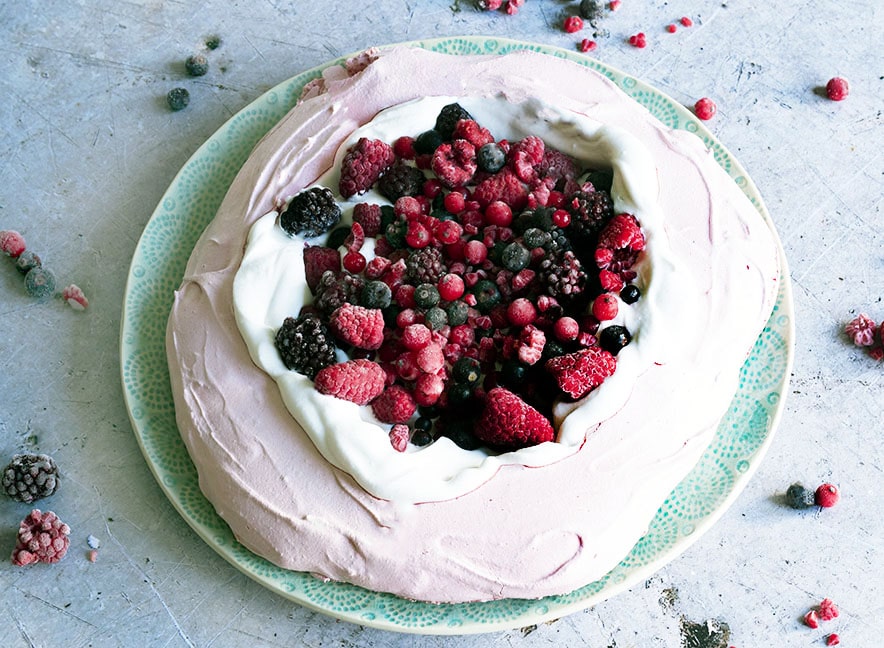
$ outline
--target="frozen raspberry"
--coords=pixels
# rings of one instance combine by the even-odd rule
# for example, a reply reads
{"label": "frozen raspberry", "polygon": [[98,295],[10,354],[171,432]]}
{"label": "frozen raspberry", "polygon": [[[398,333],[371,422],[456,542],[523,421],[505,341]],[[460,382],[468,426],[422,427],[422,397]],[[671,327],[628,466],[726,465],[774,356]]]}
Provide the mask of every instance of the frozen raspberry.
{"label": "frozen raspberry", "polygon": [[537,168],[543,161],[545,145],[542,139],[536,136],[528,136],[513,144],[508,154],[508,159],[510,166],[518,178],[524,182],[529,183],[537,179]]}
{"label": "frozen raspberry", "polygon": [[809,628],[813,629],[817,629],[819,626],[819,616],[816,610],[810,610],[805,614],[803,618],[804,622]]}
{"label": "frozen raspberry", "polygon": [[592,51],[596,49],[597,45],[596,41],[589,39],[582,39],[578,46],[579,50],[584,53]]}
{"label": "frozen raspberry", "polygon": [[385,386],[386,374],[380,365],[367,359],[358,359],[332,365],[324,368],[317,373],[314,380],[315,386],[320,393],[329,395],[361,405],[366,405],[381,394]]}
{"label": "frozen raspberry", "polygon": [[392,165],[381,177],[377,184],[378,191],[386,198],[394,203],[403,196],[417,196],[422,192],[426,177],[421,169],[412,166],[399,161]]}
{"label": "frozen raspberry", "polygon": [[17,258],[27,248],[22,235],[15,231],[5,231],[0,231],[0,252],[13,258]]}
{"label": "frozen raspberry", "polygon": [[555,432],[549,420],[514,393],[502,387],[495,387],[487,393],[482,413],[475,427],[475,435],[483,442],[491,446],[509,450],[527,447],[554,440]]}
{"label": "frozen raspberry", "polygon": [[16,454],[2,472],[2,485],[4,490],[9,497],[19,502],[28,503],[50,496],[55,493],[59,485],[57,465],[50,456],[43,454]]}
{"label": "frozen raspberry", "polygon": [[618,214],[613,217],[599,235],[598,246],[595,253],[595,260],[598,268],[618,273],[626,281],[630,280],[635,277],[627,274],[636,261],[639,254],[645,247],[645,239],[638,221],[631,214]]}
{"label": "frozen raspberry", "polygon": [[13,565],[22,566],[37,562],[55,563],[62,559],[67,552],[70,542],[69,537],[70,527],[61,521],[54,512],[48,511],[44,513],[37,509],[33,509],[27,517],[21,521],[15,548],[12,555]]}
{"label": "frozen raspberry", "polygon": [[563,28],[566,33],[575,33],[583,29],[584,25],[583,20],[578,16],[570,16],[564,19]]}
{"label": "frozen raspberry", "polygon": [[412,396],[404,387],[395,384],[386,388],[371,404],[373,414],[383,423],[404,423],[413,415],[416,410],[417,405]]}
{"label": "frozen raspberry", "polygon": [[563,191],[569,193],[577,189],[576,181],[581,171],[577,161],[573,158],[555,149],[545,148],[539,167],[539,177],[552,179],[557,187],[561,187]]}
{"label": "frozen raspberry", "polygon": [[697,117],[704,121],[712,119],[717,111],[717,106],[710,98],[705,97],[700,99],[695,103],[694,110]]}
{"label": "frozen raspberry", "polygon": [[494,139],[489,130],[480,126],[477,122],[471,119],[463,119],[458,121],[453,131],[452,136],[453,140],[461,139],[469,141],[477,151],[484,145],[494,142]]}
{"label": "frozen raspberry", "polygon": [[338,223],[341,217],[341,212],[330,189],[323,187],[314,187],[299,193],[293,197],[288,206],[279,216],[279,224],[282,229],[291,236],[300,235],[306,238],[311,238],[329,231]]}
{"label": "frozen raspberry", "polygon": [[826,638],[826,646],[835,646],[840,644],[840,636],[836,633],[830,633]]}
{"label": "frozen raspberry", "polygon": [[815,492],[815,500],[816,504],[823,508],[827,508],[835,506],[838,502],[840,498],[840,494],[838,489],[835,485],[828,483],[824,483],[817,488]]}
{"label": "frozen raspberry", "polygon": [[413,397],[418,406],[423,407],[428,407],[436,404],[439,400],[445,388],[445,383],[443,378],[439,375],[435,374],[423,373],[416,379],[413,393]]}
{"label": "frozen raspberry", "polygon": [[381,176],[395,161],[395,155],[391,146],[380,140],[373,140],[363,137],[349,148],[342,161],[339,188],[340,194],[346,198],[354,195],[363,193],[373,186]]}
{"label": "frozen raspberry", "polygon": [[382,311],[378,309],[370,309],[350,303],[344,303],[332,313],[329,319],[329,326],[335,336],[345,342],[358,348],[371,350],[378,349],[383,342],[384,321]]}
{"label": "frozen raspberry", "polygon": [[693,26],[693,22],[691,18],[687,16],[683,16],[680,20],[680,23],[685,27],[689,27]]}
{"label": "frozen raspberry", "polygon": [[389,435],[391,444],[397,452],[404,452],[407,448],[410,438],[410,430],[407,424],[398,423],[392,426]]}
{"label": "frozen raspberry", "polygon": [[847,98],[849,91],[848,81],[841,77],[834,77],[827,82],[826,87],[826,94],[829,99],[835,101],[841,101]]}
{"label": "frozen raspberry", "polygon": [[877,324],[865,314],[860,314],[845,326],[845,332],[853,341],[856,346],[872,346],[875,341],[875,335]]}
{"label": "frozen raspberry", "polygon": [[545,365],[546,370],[553,375],[560,389],[573,398],[577,399],[582,397],[603,383],[606,378],[613,374],[616,368],[616,358],[609,352],[599,347],[589,347],[576,352],[555,357],[548,360]]}
{"label": "frozen raspberry", "polygon": [[341,256],[338,250],[322,246],[305,246],[303,254],[306,282],[311,291],[315,293],[323,274],[327,271],[332,271],[335,275],[341,270]]}
{"label": "frozen raspberry", "polygon": [[528,188],[508,167],[504,167],[501,171],[482,180],[473,191],[473,198],[484,208],[494,201],[499,200],[507,204],[515,211],[523,209],[527,205],[528,195]]}
{"label": "frozen raspberry", "polygon": [[62,298],[69,306],[75,310],[82,311],[88,308],[89,302],[82,290],[74,284],[70,284],[62,290],[61,294]]}
{"label": "frozen raspberry", "polygon": [[536,327],[529,324],[523,328],[519,336],[517,348],[517,353],[519,361],[524,364],[529,366],[535,364],[541,359],[546,342],[546,337],[543,331]]}
{"label": "frozen raspberry", "polygon": [[432,157],[432,169],[442,184],[448,187],[454,187],[466,185],[471,179],[477,170],[476,149],[471,143],[465,140],[455,140],[450,143],[444,143],[437,148]]}
{"label": "frozen raspberry", "polygon": [[344,240],[343,246],[347,248],[348,251],[353,252],[359,251],[364,244],[365,238],[365,233],[360,223],[354,222],[351,227],[349,232]]}
{"label": "frozen raspberry", "polygon": [[434,374],[441,370],[444,366],[445,361],[442,349],[438,344],[428,344],[415,353],[415,363],[422,372],[430,374]]}
{"label": "frozen raspberry", "polygon": [[838,617],[840,613],[835,603],[830,598],[824,598],[819,605],[819,618],[824,621],[829,621]]}

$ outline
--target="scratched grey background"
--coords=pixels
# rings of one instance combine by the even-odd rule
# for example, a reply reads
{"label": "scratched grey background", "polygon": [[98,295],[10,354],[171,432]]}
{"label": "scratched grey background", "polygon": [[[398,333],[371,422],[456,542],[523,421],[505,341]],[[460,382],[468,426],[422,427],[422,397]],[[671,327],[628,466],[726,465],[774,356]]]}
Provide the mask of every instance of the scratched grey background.
{"label": "scratched grey background", "polygon": [[[685,644],[680,622],[720,619],[731,625],[733,647],[822,646],[826,632],[839,632],[846,647],[872,647],[884,636],[884,513],[882,485],[884,367],[848,344],[839,330],[858,311],[884,320],[884,257],[882,92],[884,15],[878,0],[624,2],[603,20],[596,57],[647,81],[688,106],[704,94],[717,100],[719,113],[709,126],[749,170],[772,212],[792,267],[798,325],[794,374],[782,424],[767,457],[750,485],[716,526],[683,555],[643,584],[593,608],[532,629],[454,638],[400,636],[332,620],[272,595],[230,566],[196,536],[166,501],[138,450],[123,402],[119,376],[118,332],[126,271],[141,230],[176,172],[210,134],[264,91],[307,67],[373,45],[441,35],[492,34],[573,48],[578,39],[558,27],[569,2],[528,0],[517,16],[477,12],[470,2],[451,0],[381,0],[374,2],[119,2],[107,0],[16,0],[0,4],[0,229],[18,229],[62,280],[82,286],[92,303],[86,314],[28,299],[17,274],[0,262],[0,463],[22,450],[52,453],[64,470],[64,489],[45,503],[74,528],[71,552],[60,565],[20,568],[0,563],[0,643],[4,646],[563,646],[676,648]],[[794,480],[836,482],[844,491],[841,505],[823,513],[786,511],[776,497]],[[182,60],[214,33],[223,38],[207,77],[182,80]],[[0,505],[0,554],[12,550],[18,522],[30,508],[2,498]],[[800,616],[825,596],[841,606],[841,618],[814,632],[801,624]],[[834,74],[849,77],[853,93],[843,103],[828,102],[817,89]],[[191,88],[191,106],[179,114],[164,107],[164,92],[179,83]],[[696,25],[669,35],[664,26],[686,14]],[[87,534],[102,540],[97,563],[87,561]],[[640,30],[649,36],[646,50],[631,48],[625,38]]]}

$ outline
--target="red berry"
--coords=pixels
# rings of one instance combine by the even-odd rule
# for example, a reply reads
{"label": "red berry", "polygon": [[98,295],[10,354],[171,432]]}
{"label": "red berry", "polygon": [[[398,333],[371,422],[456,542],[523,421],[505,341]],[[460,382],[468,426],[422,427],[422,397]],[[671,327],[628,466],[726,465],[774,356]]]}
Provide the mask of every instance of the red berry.
{"label": "red berry", "polygon": [[497,387],[490,390],[485,399],[485,406],[481,416],[476,425],[476,434],[479,439],[493,446],[511,449],[532,446],[542,442],[551,441],[555,438],[555,432],[550,422],[538,411],[523,401],[520,397],[504,388]]}
{"label": "red berry", "polygon": [[488,204],[484,212],[484,220],[489,225],[494,225],[502,227],[507,227],[512,223],[513,217],[512,209],[504,201],[496,200]]}
{"label": "red berry", "polygon": [[466,200],[464,195],[460,192],[456,191],[452,191],[446,195],[443,200],[444,206],[447,211],[453,214],[458,214],[464,209]]}
{"label": "red berry", "polygon": [[442,192],[443,188],[442,184],[436,178],[430,178],[425,181],[422,188],[423,195],[431,200],[437,197]]}
{"label": "red berry", "polygon": [[[437,240],[447,246],[458,242],[463,233],[463,228],[457,221],[451,220],[443,220],[438,223],[435,230],[435,236]],[[450,258],[452,256],[449,250],[446,249]]]}
{"label": "red berry", "polygon": [[666,31],[669,33],[674,33],[678,30],[675,24],[670,24],[666,26]]}
{"label": "red berry", "polygon": [[617,299],[612,293],[603,293],[594,300],[592,307],[592,313],[595,318],[600,321],[606,321],[614,319],[617,316],[619,308]]}
{"label": "red berry", "polygon": [[616,357],[599,347],[589,347],[573,353],[554,357],[546,361],[545,368],[553,376],[561,390],[574,398],[580,398],[603,383],[606,378],[613,374],[616,368]]}
{"label": "red berry", "polygon": [[818,506],[825,508],[833,507],[840,500],[840,494],[838,489],[835,485],[828,483],[824,483],[817,488],[815,492],[815,501]]}
{"label": "red berry", "polygon": [[339,184],[339,191],[346,198],[367,191],[396,159],[392,147],[380,140],[372,140],[362,137],[347,152],[341,163],[341,176]]}
{"label": "red berry", "polygon": [[829,99],[835,101],[841,101],[847,98],[849,91],[848,81],[841,77],[834,77],[827,82],[826,87],[826,94]]}
{"label": "red berry", "polygon": [[23,566],[37,562],[56,563],[64,557],[70,545],[70,527],[66,524],[52,511],[43,512],[38,509],[34,509],[20,523],[15,549],[12,553],[12,563],[17,566]]}
{"label": "red berry", "polygon": [[694,24],[693,23],[692,19],[686,16],[685,16],[680,19],[680,23],[685,27],[690,27]]}
{"label": "red berry", "polygon": [[826,641],[826,646],[835,646],[840,644],[840,636],[836,633],[832,633],[827,636]]}
{"label": "red berry", "polygon": [[373,350],[378,349],[383,342],[384,334],[384,323],[382,311],[378,309],[371,309],[345,302],[345,303],[334,311],[329,318],[329,325],[333,333],[340,339],[358,348]]}
{"label": "red berry", "polygon": [[420,216],[423,212],[421,204],[415,197],[409,196],[402,196],[394,203],[394,212],[397,216],[401,216],[407,220],[412,220]]}
{"label": "red berry", "polygon": [[410,428],[405,424],[399,423],[394,425],[393,425],[389,433],[390,442],[394,449],[399,452],[404,452],[407,448],[410,437]]}
{"label": "red berry", "polygon": [[464,256],[467,261],[474,266],[482,263],[487,257],[488,250],[482,242],[477,240],[470,240],[464,246]]}
{"label": "red berry", "polygon": [[556,209],[552,216],[553,223],[557,226],[555,227],[563,228],[567,227],[571,221],[571,216],[569,212],[563,209]]}
{"label": "red berry", "polygon": [[575,33],[583,29],[584,25],[583,20],[578,16],[569,16],[564,20],[563,27],[565,32],[570,33]]}
{"label": "red berry", "polygon": [[414,143],[414,138],[407,136],[401,136],[393,143],[393,150],[396,156],[403,159],[412,160],[415,156],[415,152],[413,147]]}
{"label": "red berry", "polygon": [[703,121],[711,119],[717,112],[717,105],[710,99],[705,97],[700,99],[696,102],[694,107],[696,116]]}
{"label": "red berry", "polygon": [[463,295],[465,288],[463,278],[456,274],[449,273],[442,276],[439,281],[437,286],[441,299],[448,301],[454,301]]}
{"label": "red berry", "polygon": [[411,323],[403,328],[402,339],[402,343],[407,349],[414,350],[419,350],[425,347],[430,343],[431,337],[431,332],[429,328],[423,324],[417,323]]}
{"label": "red berry", "polygon": [[416,409],[416,404],[410,393],[403,386],[393,385],[386,388],[383,393],[374,400],[371,405],[374,414],[381,422],[390,423],[405,423],[414,413]]}
{"label": "red berry", "polygon": [[838,617],[840,613],[835,603],[830,598],[824,598],[819,605],[819,618],[824,621],[829,621]]}
{"label": "red berry", "polygon": [[359,252],[351,251],[344,255],[343,260],[343,265],[345,269],[354,274],[361,273],[365,268],[367,264],[366,257]]}
{"label": "red berry", "polygon": [[415,360],[416,364],[421,371],[428,374],[434,374],[444,367],[444,356],[441,347],[435,344],[428,344],[415,353]]}
{"label": "red berry", "polygon": [[556,320],[553,327],[553,331],[556,338],[561,341],[566,342],[576,339],[580,331],[579,323],[573,318],[567,316],[563,316]]}
{"label": "red berry", "polygon": [[435,374],[425,373],[419,376],[415,382],[413,396],[416,403],[420,406],[431,406],[437,403],[445,387],[444,379],[440,376]]}
{"label": "red berry", "polygon": [[815,629],[819,627],[819,617],[816,610],[809,610],[805,615],[803,619],[805,624],[810,628]]}
{"label": "red berry", "polygon": [[621,4],[621,0],[611,0],[608,4],[608,6],[611,11],[615,11],[619,8]]}
{"label": "red berry", "polygon": [[414,249],[420,249],[425,247],[432,242],[432,235],[429,229],[424,225],[416,220],[412,220],[408,224],[407,230],[405,238],[407,244]]}
{"label": "red berry", "polygon": [[386,374],[381,365],[366,359],[355,359],[325,367],[318,372],[314,380],[315,386],[320,393],[329,395],[361,405],[366,405],[380,395],[385,386]]}
{"label": "red berry", "polygon": [[629,43],[633,46],[637,48],[645,48],[647,43],[646,42],[646,37],[643,32],[639,32],[629,37]]}
{"label": "red berry", "polygon": [[533,323],[537,318],[537,310],[534,304],[528,298],[519,298],[512,301],[507,308],[507,318],[513,326],[522,327]]}
{"label": "red berry", "polygon": [[10,230],[8,231],[0,231],[0,251],[8,256],[15,258],[19,257],[26,248],[25,242],[20,233]]}
{"label": "red berry", "polygon": [[588,39],[582,39],[579,45],[579,50],[582,52],[588,52],[594,50],[597,46],[596,41]]}

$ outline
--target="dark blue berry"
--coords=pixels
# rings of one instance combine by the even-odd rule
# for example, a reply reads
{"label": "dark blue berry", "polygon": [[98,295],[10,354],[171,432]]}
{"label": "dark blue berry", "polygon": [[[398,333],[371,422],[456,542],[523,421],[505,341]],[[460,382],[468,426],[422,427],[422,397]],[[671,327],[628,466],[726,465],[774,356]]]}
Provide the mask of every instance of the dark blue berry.
{"label": "dark blue berry", "polygon": [[360,305],[372,309],[385,309],[390,306],[392,298],[392,292],[389,286],[381,280],[372,280],[367,282],[362,289],[360,296]]}
{"label": "dark blue berry", "polygon": [[437,331],[446,326],[448,322],[445,310],[437,306],[435,306],[428,309],[425,313],[425,325],[432,330]]}
{"label": "dark blue berry", "polygon": [[462,357],[455,362],[453,366],[451,375],[454,381],[458,383],[463,383],[469,385],[475,385],[481,379],[482,375],[479,360],[467,357]]}
{"label": "dark blue berry", "polygon": [[34,268],[40,267],[42,263],[40,257],[35,253],[26,249],[15,259],[15,267],[21,274],[25,275]]}
{"label": "dark blue berry", "polygon": [[551,237],[550,233],[541,229],[533,227],[526,230],[523,235],[523,243],[530,249],[545,247],[551,242]]}
{"label": "dark blue berry", "polygon": [[492,142],[484,145],[479,148],[476,159],[479,170],[490,173],[495,173],[501,170],[506,163],[506,154],[502,147],[496,143]]}
{"label": "dark blue berry", "polygon": [[457,406],[466,404],[472,399],[473,393],[473,389],[471,385],[467,383],[454,383],[449,385],[447,392],[449,405]]}
{"label": "dark blue berry", "polygon": [[613,355],[617,355],[621,349],[628,345],[631,340],[631,336],[629,332],[625,327],[618,325],[611,325],[602,330],[599,334],[599,345]]}
{"label": "dark blue berry", "polygon": [[595,190],[610,192],[613,180],[613,172],[610,170],[596,170],[588,173],[588,180],[593,186]]}
{"label": "dark blue berry", "polygon": [[500,378],[504,385],[513,386],[518,386],[524,382],[528,372],[528,367],[517,360],[509,359],[504,362],[501,366],[500,373]]}
{"label": "dark blue berry", "polygon": [[185,62],[185,66],[187,73],[191,76],[197,77],[205,75],[208,71],[209,67],[209,63],[205,56],[197,54],[187,58]]}
{"label": "dark blue berry", "polygon": [[488,279],[482,279],[473,286],[470,291],[476,298],[476,308],[483,313],[488,313],[500,302],[501,296],[497,285],[492,281]]}
{"label": "dark blue berry", "polygon": [[431,154],[444,142],[442,135],[437,131],[432,129],[422,133],[415,138],[413,145],[415,152],[419,154]]}
{"label": "dark blue berry", "polygon": [[26,292],[32,297],[39,299],[44,299],[54,294],[56,286],[56,280],[52,272],[40,266],[30,270],[25,276],[24,283]]}
{"label": "dark blue berry", "polygon": [[440,297],[438,290],[434,285],[427,283],[423,283],[418,285],[415,289],[414,297],[416,305],[421,308],[431,308],[439,303]]}
{"label": "dark blue berry", "polygon": [[473,426],[472,422],[466,419],[460,419],[458,420],[448,421],[447,420],[442,433],[460,447],[466,450],[474,450],[480,447],[480,443],[473,433]]}
{"label": "dark blue berry", "polygon": [[457,300],[449,303],[444,307],[447,315],[449,326],[458,326],[464,324],[468,321],[469,311],[469,307],[463,300]]}
{"label": "dark blue berry", "polygon": [[421,431],[430,432],[433,427],[433,421],[431,418],[424,416],[419,416],[414,423],[414,431]]}
{"label": "dark blue berry", "polygon": [[425,446],[429,444],[433,441],[433,437],[431,432],[426,430],[419,429],[415,429],[411,437],[411,443],[417,446],[421,447]]}
{"label": "dark blue berry", "polygon": [[508,270],[513,272],[517,272],[527,267],[531,259],[531,254],[529,250],[519,242],[510,242],[503,250],[501,254],[501,265]]}
{"label": "dark blue berry", "polygon": [[458,121],[465,119],[469,120],[473,119],[469,112],[464,109],[459,103],[452,103],[443,107],[438,115],[435,123],[434,130],[439,133],[444,140],[451,140]]}
{"label": "dark blue berry", "polygon": [[330,231],[326,240],[325,247],[333,248],[334,249],[342,246],[349,235],[351,230],[351,227],[338,227]]}
{"label": "dark blue berry", "polygon": [[627,284],[620,292],[620,296],[624,303],[631,304],[636,303],[641,296],[639,288],[633,284]]}
{"label": "dark blue berry", "polygon": [[789,486],[786,492],[785,499],[788,506],[795,509],[805,509],[814,506],[815,502],[815,493],[813,489],[807,489],[799,481]]}
{"label": "dark blue berry", "polygon": [[174,111],[180,111],[188,106],[190,99],[188,90],[184,88],[178,87],[169,91],[166,96],[167,103],[170,109]]}

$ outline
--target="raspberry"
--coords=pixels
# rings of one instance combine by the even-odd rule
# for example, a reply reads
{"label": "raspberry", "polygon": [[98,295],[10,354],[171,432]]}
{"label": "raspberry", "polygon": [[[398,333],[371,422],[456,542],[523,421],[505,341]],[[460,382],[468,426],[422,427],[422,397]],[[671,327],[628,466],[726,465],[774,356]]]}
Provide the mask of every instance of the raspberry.
{"label": "raspberry", "polygon": [[372,350],[378,349],[383,342],[384,321],[382,311],[378,309],[370,309],[350,303],[345,303],[335,310],[328,319],[330,328],[337,338],[358,348]]}
{"label": "raspberry", "polygon": [[410,437],[410,430],[408,426],[404,424],[394,424],[389,433],[390,442],[394,449],[399,452],[404,452],[407,448]]}
{"label": "raspberry", "polygon": [[501,171],[482,180],[473,191],[473,198],[479,202],[480,207],[484,208],[494,201],[499,200],[510,206],[514,211],[523,209],[527,205],[528,188],[508,167],[504,167]]}
{"label": "raspberry", "polygon": [[335,347],[331,339],[331,335],[326,327],[317,316],[311,313],[305,313],[297,318],[287,317],[276,333],[275,344],[286,367],[313,379],[319,370],[336,363]]}
{"label": "raspberry", "polygon": [[631,214],[618,214],[612,218],[599,235],[598,246],[595,253],[595,260],[599,269],[603,269],[618,273],[625,280],[631,280],[634,276],[628,276],[630,269],[637,260],[639,252],[645,248],[645,239],[637,220]]}
{"label": "raspberry", "polygon": [[545,148],[539,167],[540,176],[545,179],[549,178],[553,180],[556,187],[560,187],[567,192],[577,189],[576,180],[580,173],[580,169],[577,162],[574,158],[554,149],[549,148]]}
{"label": "raspberry", "polygon": [[390,145],[380,140],[371,140],[362,136],[354,145],[349,148],[342,161],[339,188],[341,195],[346,198],[363,193],[373,186],[381,176],[395,161],[395,153]]}
{"label": "raspberry", "polygon": [[554,440],[555,432],[550,422],[538,411],[529,405],[514,393],[502,387],[495,387],[487,393],[482,413],[475,426],[475,434],[478,439],[491,446],[511,450],[527,447]]}
{"label": "raspberry", "polygon": [[537,178],[537,168],[543,160],[545,148],[543,140],[536,136],[527,136],[513,145],[510,150],[508,155],[508,159],[510,166],[518,178],[524,182],[529,183]]}
{"label": "raspberry", "polygon": [[875,341],[876,323],[865,314],[860,314],[845,326],[845,332],[852,340],[855,345],[860,346],[872,346]]}
{"label": "raspberry", "polygon": [[414,414],[417,406],[412,396],[404,387],[395,384],[386,388],[371,404],[373,413],[382,423],[404,423]]}
{"label": "raspberry", "polygon": [[840,644],[840,636],[836,633],[830,633],[826,638],[826,646],[835,646]]}
{"label": "raspberry", "polygon": [[813,491],[805,487],[799,481],[789,486],[786,492],[785,499],[788,506],[795,509],[805,509],[814,505],[815,501],[815,495]]}
{"label": "raspberry", "polygon": [[459,121],[464,120],[474,120],[470,113],[457,103],[452,103],[443,107],[436,119],[434,130],[441,136],[443,140],[451,140],[455,129]]}
{"label": "raspberry", "polygon": [[377,184],[378,191],[386,198],[394,203],[403,196],[418,196],[422,191],[427,176],[418,168],[397,160],[381,177]]}
{"label": "raspberry", "polygon": [[686,16],[684,16],[680,19],[680,23],[685,27],[689,27],[693,26],[693,22],[692,19]]}
{"label": "raspberry", "polygon": [[835,485],[828,483],[824,483],[817,488],[815,492],[815,500],[816,504],[823,508],[828,508],[836,505],[840,498],[840,494],[838,489]]}
{"label": "raspberry", "polygon": [[805,624],[810,628],[815,629],[819,627],[819,616],[815,610],[810,610],[804,615],[803,619]]}
{"label": "raspberry", "polygon": [[306,282],[312,293],[315,293],[323,274],[327,271],[332,271],[335,275],[341,270],[341,256],[337,249],[330,248],[322,246],[312,246],[306,245],[303,254]]}
{"label": "raspberry", "polygon": [[717,113],[717,106],[710,98],[705,97],[700,99],[695,104],[694,109],[697,117],[702,120],[710,120]]}
{"label": "raspberry", "polygon": [[301,192],[292,198],[288,206],[279,216],[279,224],[282,229],[291,236],[300,235],[306,238],[311,238],[327,232],[337,224],[341,217],[341,211],[329,189],[324,187],[314,187]]}
{"label": "raspberry", "polygon": [[819,618],[824,621],[829,621],[838,617],[840,613],[835,603],[830,598],[824,598],[819,605]]}
{"label": "raspberry", "polygon": [[314,381],[316,389],[321,393],[329,395],[361,405],[366,405],[380,395],[385,386],[386,374],[379,364],[366,359],[355,359],[325,367],[317,373]]}
{"label": "raspberry", "polygon": [[596,49],[597,45],[596,41],[589,39],[582,39],[578,46],[581,52],[588,52]]}
{"label": "raspberry", "polygon": [[841,77],[834,77],[827,82],[826,87],[826,94],[829,99],[835,101],[841,101],[847,98],[849,91],[849,85],[847,80]]}
{"label": "raspberry", "polygon": [[524,364],[529,366],[535,364],[541,359],[546,341],[546,337],[543,331],[530,324],[524,327],[520,333],[517,348],[517,353],[519,361]]}
{"label": "raspberry", "polygon": [[435,374],[424,373],[418,377],[415,383],[413,398],[419,406],[424,407],[431,406],[437,403],[443,392],[445,387],[444,379],[440,376]]}
{"label": "raspberry", "polygon": [[70,543],[69,539],[70,527],[61,521],[54,512],[48,511],[44,513],[37,509],[33,509],[29,515],[21,521],[18,533],[16,545],[12,555],[13,565],[22,566],[37,562],[55,563],[62,559],[66,553]]}
{"label": "raspberry", "polygon": [[488,129],[481,127],[478,123],[471,119],[463,119],[458,121],[453,131],[452,136],[453,140],[461,139],[469,141],[477,151],[483,146],[494,142],[494,139]]}
{"label": "raspberry", "polygon": [[26,245],[23,237],[16,231],[5,231],[0,231],[0,251],[6,255],[15,258],[19,257],[26,249]]}
{"label": "raspberry", "polygon": [[576,352],[555,357],[548,360],[545,365],[546,370],[553,375],[560,389],[573,398],[579,399],[603,383],[606,378],[613,374],[616,368],[616,358],[609,352],[599,347],[589,347]]}
{"label": "raspberry", "polygon": [[57,475],[58,471],[57,465],[50,456],[43,454],[16,454],[2,472],[2,483],[3,489],[9,497],[18,502],[29,503],[50,496],[56,492],[59,484]]}
{"label": "raspberry", "polygon": [[584,25],[583,20],[578,16],[570,16],[564,19],[563,28],[566,33],[575,33],[583,29]]}
{"label": "raspberry", "polygon": [[595,298],[592,305],[592,313],[595,318],[601,322],[613,319],[617,316],[619,308],[616,297],[610,293],[604,293]]}
{"label": "raspberry", "polygon": [[432,160],[432,169],[442,184],[448,187],[453,187],[465,185],[469,182],[477,170],[476,151],[475,147],[466,140],[455,140],[450,143],[444,143],[435,150]]}
{"label": "raspberry", "polygon": [[81,311],[88,308],[89,302],[82,290],[74,284],[70,284],[62,290],[61,295],[64,301],[75,310]]}

